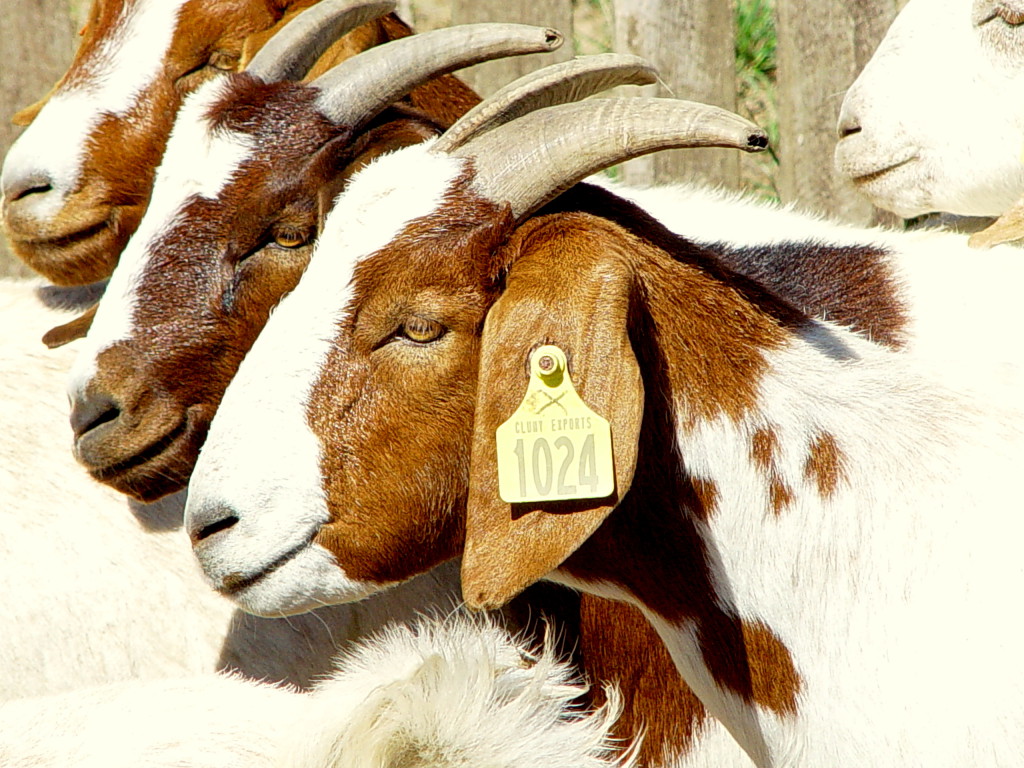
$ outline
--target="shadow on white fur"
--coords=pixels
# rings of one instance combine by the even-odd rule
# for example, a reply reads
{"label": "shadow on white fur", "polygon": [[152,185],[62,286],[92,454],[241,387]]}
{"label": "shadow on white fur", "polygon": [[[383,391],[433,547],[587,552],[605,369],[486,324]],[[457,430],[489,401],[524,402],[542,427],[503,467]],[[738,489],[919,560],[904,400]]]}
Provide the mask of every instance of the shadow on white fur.
{"label": "shadow on white fur", "polygon": [[627,768],[633,764],[634,749],[620,754],[608,733],[620,710],[617,691],[608,690],[608,705],[587,714],[573,707],[573,700],[586,690],[572,675],[571,667],[555,658],[552,651],[535,652],[490,623],[458,617],[444,621],[422,620],[414,626],[395,625],[340,660],[336,673],[309,694],[221,675],[162,682],[137,682],[0,705],[0,764],[7,768],[159,768],[254,768],[274,766],[286,768],[483,768]]}

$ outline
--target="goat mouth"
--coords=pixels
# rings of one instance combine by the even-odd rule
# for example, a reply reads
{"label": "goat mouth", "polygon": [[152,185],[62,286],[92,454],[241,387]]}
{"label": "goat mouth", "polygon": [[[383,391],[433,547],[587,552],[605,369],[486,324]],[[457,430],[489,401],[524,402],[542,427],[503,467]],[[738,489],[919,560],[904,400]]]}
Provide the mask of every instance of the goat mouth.
{"label": "goat mouth", "polygon": [[280,555],[257,571],[247,574],[232,572],[223,577],[220,584],[215,587],[218,592],[230,598],[236,598],[243,592],[259,583],[287,564],[312,545],[317,533],[315,528],[306,538]]}
{"label": "goat mouth", "polygon": [[[95,479],[143,502],[151,502],[185,487],[198,456],[198,451],[205,437],[207,426],[203,421],[186,417],[177,422],[172,428],[131,455],[100,466],[86,464],[90,475]],[[94,435],[96,439],[109,439],[114,436],[110,427],[102,423],[95,431],[107,433]],[[79,442],[93,435],[91,431],[81,437]],[[76,444],[76,453],[82,454],[80,446]]]}
{"label": "goat mouth", "polygon": [[22,246],[33,247],[67,248],[92,239],[110,228],[113,224],[112,215],[108,214],[98,221],[78,228],[71,231],[41,235],[34,234],[26,235],[19,233],[17,224],[8,219],[7,223],[11,238],[14,242]]}
{"label": "goat mouth", "polygon": [[916,153],[904,159],[872,171],[851,175],[851,180],[855,185],[862,186],[866,186],[899,169],[911,163],[917,159]]}
{"label": "goat mouth", "polygon": [[54,227],[38,228],[5,213],[4,222],[12,250],[21,260],[56,284],[61,285],[72,285],[101,280],[109,277],[135,225],[122,214],[122,209],[109,209],[102,218],[81,222],[77,226],[58,228]]}

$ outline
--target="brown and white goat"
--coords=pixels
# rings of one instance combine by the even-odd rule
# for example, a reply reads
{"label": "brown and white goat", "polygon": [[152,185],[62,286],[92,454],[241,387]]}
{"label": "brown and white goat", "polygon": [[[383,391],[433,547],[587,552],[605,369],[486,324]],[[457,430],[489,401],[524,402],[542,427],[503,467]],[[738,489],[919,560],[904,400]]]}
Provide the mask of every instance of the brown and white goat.
{"label": "brown and white goat", "polygon": [[[174,193],[186,198],[191,191],[170,173],[157,179],[153,208],[117,270],[75,371],[82,373],[72,391],[80,437],[79,454],[98,478],[141,498],[153,498],[184,486],[196,458],[207,426],[232,375],[277,301],[297,283],[318,225],[318,214],[354,169],[382,152],[438,134],[443,126],[415,112],[390,109],[361,131],[324,108],[314,87],[294,84],[264,84],[236,75],[216,98],[216,106],[185,107],[174,133],[189,137],[181,158],[171,155],[176,145],[172,139],[167,167],[206,167],[213,184],[222,181],[216,196],[190,198],[184,207],[157,208]],[[649,734],[643,746],[656,762],[667,748],[672,754],[686,751],[704,717],[702,708],[683,684],[663,679],[672,666],[657,638],[632,610],[587,599],[582,607],[585,664],[593,679],[621,679],[627,706],[621,733],[632,735],[643,725]],[[237,170],[214,166],[199,150],[231,143],[251,145],[253,154]],[[627,75],[619,59],[617,80],[650,79],[649,71],[634,61]],[[175,421],[186,424],[185,439],[167,440],[164,428]],[[670,709],[681,706],[692,708],[695,720],[667,716]],[[470,55],[463,44],[438,46],[464,60]],[[619,658],[617,640],[629,646],[630,653]],[[551,45],[543,33],[528,46]],[[97,471],[90,460],[94,455],[107,459]],[[378,91],[380,84],[363,82],[362,90]],[[346,76],[346,102],[355,90]],[[430,57],[432,68],[442,68],[443,60]],[[116,408],[116,418],[96,418]],[[375,63],[371,68],[378,76],[387,71]],[[393,68],[400,63],[384,49]],[[116,338],[105,334],[116,327]]]}
{"label": "brown and white goat", "polygon": [[[94,0],[79,50],[65,75],[43,101],[19,113],[15,121],[30,125],[7,154],[0,179],[3,195],[3,224],[16,255],[58,285],[84,284],[108,277],[146,209],[156,169],[183,97],[222,73],[239,71],[274,32],[318,0]],[[470,88],[447,76],[434,84],[412,91],[410,102],[447,125],[477,101]],[[410,29],[393,14],[367,23],[334,45],[312,74],[370,47],[409,35]]]}
{"label": "brown and white goat", "polygon": [[377,600],[324,608],[304,616],[281,619],[256,618],[242,612],[233,603],[210,590],[182,534],[184,492],[142,505],[87,477],[67,450],[66,376],[75,354],[71,347],[48,351],[38,342],[37,333],[67,318],[76,305],[60,310],[53,300],[66,298],[67,291],[39,287],[36,281],[0,280],[0,424],[0,585],[0,671],[0,701],[50,694],[128,680],[149,680],[229,671],[249,678],[306,689],[329,673],[337,650],[389,623],[413,621],[427,603],[440,606],[457,600],[457,569],[438,570]]}
{"label": "brown and white goat", "polygon": [[[551,195],[608,162],[679,141],[679,125],[702,134],[701,113],[650,102],[591,104],[538,111],[445,152],[423,144],[382,158],[356,176],[336,203],[303,281],[276,311],[224,397],[191,483],[186,519],[201,563],[214,584],[252,612],[301,611],[318,602],[344,602],[392,585],[447,559],[462,555],[463,594],[470,606],[498,606],[531,582],[546,578],[637,605],[660,633],[682,676],[758,765],[1018,766],[1024,759],[1024,679],[1012,602],[1024,586],[1024,564],[1015,552],[1024,530],[1014,474],[1024,452],[1023,419],[1013,391],[1021,361],[1013,330],[991,323],[1008,291],[992,281],[1016,284],[1024,265],[1006,259],[970,266],[948,254],[916,252],[819,250],[824,284],[869,287],[886,313],[889,338],[878,341],[837,322],[807,314],[762,283],[728,269],[717,250],[675,236],[637,209],[559,210],[531,215]],[[561,346],[581,397],[613,424],[616,492],[594,501],[509,505],[498,497],[494,429],[513,414],[527,387],[529,355],[542,343]],[[927,343],[930,321],[961,329],[947,356]],[[756,137],[744,123],[727,123],[719,140],[742,145]],[[931,268],[946,275],[930,284],[903,284]]]}

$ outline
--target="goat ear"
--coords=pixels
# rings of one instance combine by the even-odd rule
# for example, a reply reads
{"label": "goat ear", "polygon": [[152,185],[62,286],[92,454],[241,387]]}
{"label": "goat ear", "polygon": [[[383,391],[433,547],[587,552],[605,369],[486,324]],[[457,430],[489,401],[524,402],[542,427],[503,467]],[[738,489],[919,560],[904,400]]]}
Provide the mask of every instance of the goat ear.
{"label": "goat ear", "polygon": [[986,228],[971,235],[968,242],[971,247],[978,248],[986,248],[1005,243],[1018,241],[1024,239],[1024,198],[1021,198],[1005,212]]}
{"label": "goat ear", "polygon": [[[483,332],[471,464],[462,578],[463,597],[471,608],[493,608],[501,605],[557,567],[593,533],[629,489],[635,469],[643,405],[643,384],[628,332],[633,277],[627,257],[583,230],[567,231],[556,225],[532,228],[534,233],[508,272],[505,291],[489,312]],[[613,445],[615,488],[610,496],[600,499],[510,504],[500,498],[495,430],[515,412],[526,393],[530,354],[541,344],[555,344],[567,354],[569,375],[585,405],[610,422]],[[518,237],[536,221],[520,229]]]}
{"label": "goat ear", "polygon": [[242,51],[237,70],[242,71],[261,48],[293,19],[314,4],[316,0],[311,2],[298,2],[287,4],[280,10],[281,14],[280,18],[270,27],[252,33],[243,41]]}
{"label": "goat ear", "polygon": [[37,102],[18,111],[11,117],[12,124],[19,127],[23,127],[27,126],[33,122],[52,95],[52,91]]}
{"label": "goat ear", "polygon": [[67,344],[73,341],[86,336],[92,324],[98,305],[95,304],[78,317],[64,324],[52,328],[43,335],[42,341],[48,348],[53,349]]}

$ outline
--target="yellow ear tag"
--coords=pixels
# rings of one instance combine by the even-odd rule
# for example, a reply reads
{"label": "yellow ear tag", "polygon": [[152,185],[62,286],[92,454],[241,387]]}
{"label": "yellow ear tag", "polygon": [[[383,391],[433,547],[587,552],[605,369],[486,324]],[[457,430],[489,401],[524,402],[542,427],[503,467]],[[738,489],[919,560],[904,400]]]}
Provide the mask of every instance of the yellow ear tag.
{"label": "yellow ear tag", "polygon": [[615,486],[610,423],[594,412],[580,399],[569,377],[565,353],[555,345],[544,345],[533,352],[530,361],[531,375],[524,399],[513,415],[496,429],[497,453],[500,497],[506,502],[512,503],[601,498],[611,495]]}

